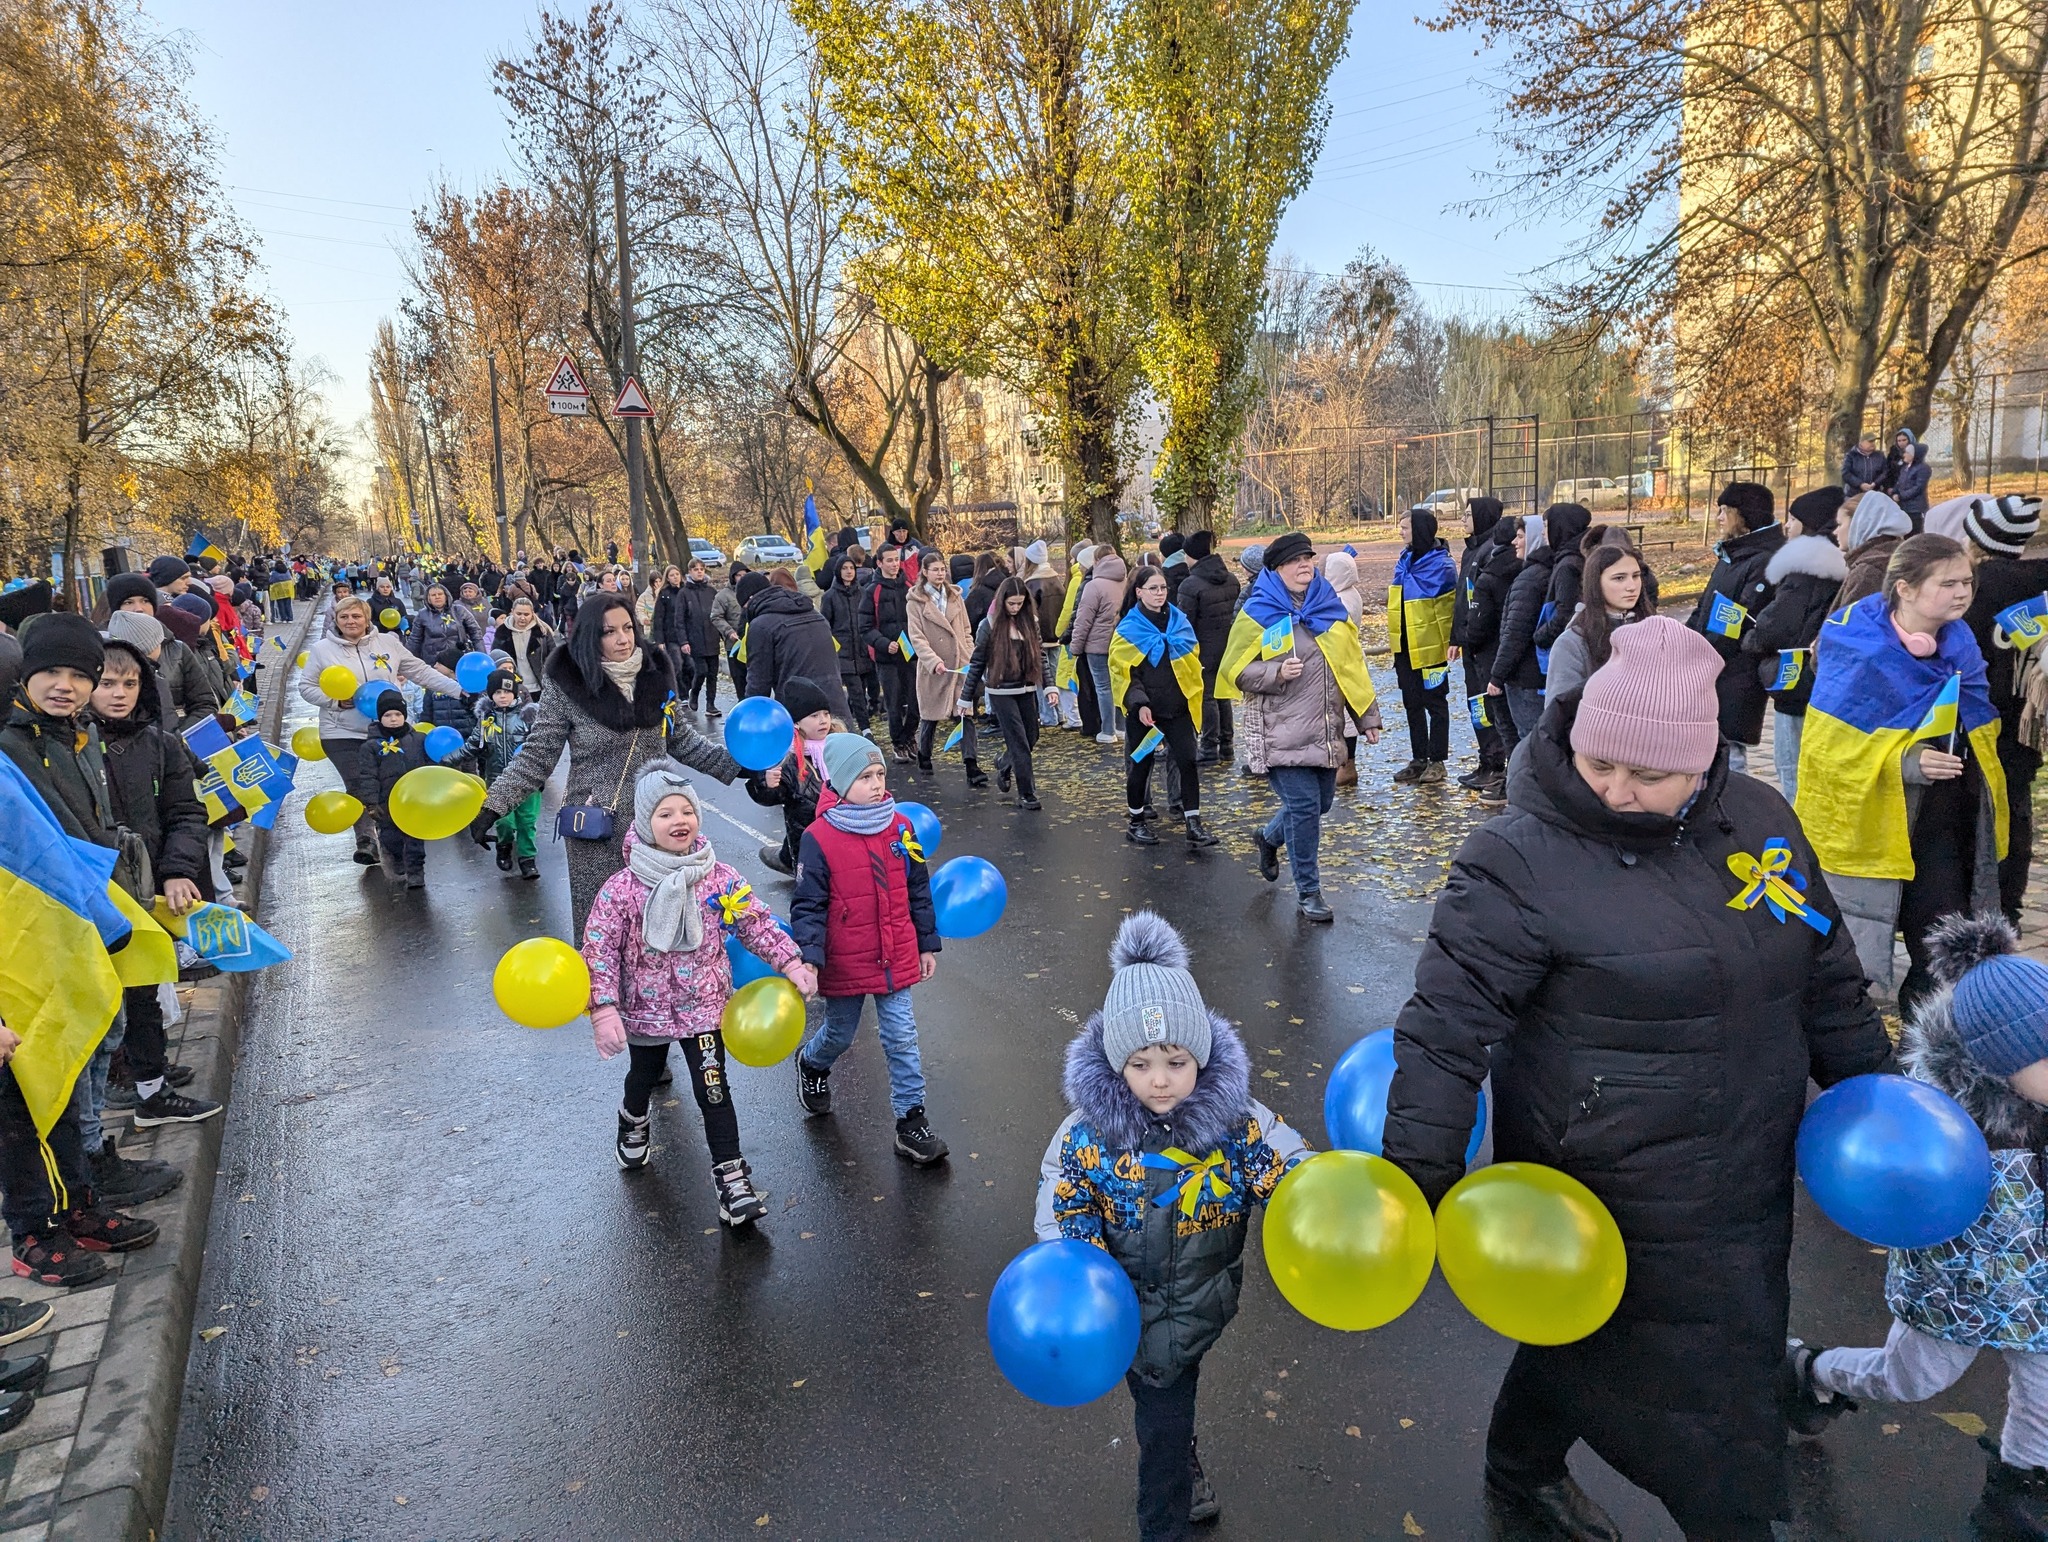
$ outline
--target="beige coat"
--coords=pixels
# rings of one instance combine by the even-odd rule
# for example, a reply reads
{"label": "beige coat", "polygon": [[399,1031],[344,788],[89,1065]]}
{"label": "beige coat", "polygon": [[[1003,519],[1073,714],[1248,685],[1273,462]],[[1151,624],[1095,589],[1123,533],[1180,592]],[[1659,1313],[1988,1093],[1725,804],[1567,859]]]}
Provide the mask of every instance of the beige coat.
{"label": "beige coat", "polygon": [[939,721],[955,716],[964,672],[973,653],[964,597],[949,584],[945,592],[946,604],[942,615],[931,591],[921,583],[910,587],[906,608],[907,629],[916,652],[916,680],[920,720]]}

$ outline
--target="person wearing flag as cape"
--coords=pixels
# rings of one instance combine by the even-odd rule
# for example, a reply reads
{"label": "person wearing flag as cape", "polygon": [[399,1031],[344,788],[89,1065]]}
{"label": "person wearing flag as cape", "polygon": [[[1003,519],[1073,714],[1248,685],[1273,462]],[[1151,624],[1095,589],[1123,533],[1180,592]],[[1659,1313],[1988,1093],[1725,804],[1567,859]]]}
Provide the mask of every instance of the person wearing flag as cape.
{"label": "person wearing flag as cape", "polygon": [[1215,687],[1219,699],[1244,701],[1240,737],[1248,770],[1267,776],[1282,805],[1258,836],[1260,872],[1270,883],[1277,880],[1280,848],[1288,850],[1302,916],[1313,922],[1330,923],[1335,915],[1321,893],[1318,860],[1321,817],[1333,806],[1337,768],[1345,757],[1345,720],[1370,744],[1377,742],[1382,722],[1357,631],[1335,591],[1315,570],[1315,549],[1306,534],[1290,531],[1271,543],[1228,640]]}
{"label": "person wearing flag as cape", "polygon": [[1444,542],[1438,538],[1435,514],[1420,507],[1403,515],[1399,523],[1405,546],[1397,559],[1388,592],[1387,619],[1388,636],[1408,727],[1411,761],[1393,776],[1396,784],[1441,783],[1446,779],[1449,750],[1448,665],[1452,653],[1449,645],[1459,572]]}
{"label": "person wearing flag as cape", "polygon": [[1170,602],[1168,581],[1162,569],[1141,567],[1134,576],[1123,614],[1113,632],[1108,657],[1112,700],[1125,711],[1128,841],[1142,845],[1158,844],[1150,828],[1149,784],[1152,766],[1162,748],[1170,755],[1178,773],[1179,795],[1189,846],[1198,849],[1218,844],[1202,823],[1197,759],[1204,693],[1198,640],[1190,618]]}
{"label": "person wearing flag as cape", "polygon": [[1997,864],[2006,852],[2008,833],[2004,777],[1997,751],[1999,719],[1987,692],[1985,662],[1963,618],[1975,591],[1970,563],[1959,544],[1945,537],[1922,535],[1903,540],[1888,565],[1884,590],[1835,613],[1822,625],[1816,644],[1816,676],[1802,737],[1796,810],[1853,937],[1867,978],[1881,990],[1891,987],[1894,936],[1903,930],[1912,966],[1897,992],[1904,1013],[1933,986],[1925,934],[1941,916],[1997,908]]}

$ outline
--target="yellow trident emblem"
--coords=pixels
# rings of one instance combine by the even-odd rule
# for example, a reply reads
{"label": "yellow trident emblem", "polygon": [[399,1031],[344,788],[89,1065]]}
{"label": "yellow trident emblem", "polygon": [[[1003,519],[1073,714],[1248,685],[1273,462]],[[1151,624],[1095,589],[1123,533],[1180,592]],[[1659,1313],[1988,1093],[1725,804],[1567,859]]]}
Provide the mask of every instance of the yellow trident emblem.
{"label": "yellow trident emblem", "polygon": [[1180,1180],[1165,1192],[1155,1197],[1153,1204],[1163,1206],[1178,1202],[1182,1215],[1193,1217],[1206,1194],[1220,1200],[1228,1196],[1229,1163],[1220,1150],[1212,1151],[1207,1157],[1197,1158],[1176,1146],[1156,1155],[1146,1152],[1141,1160],[1147,1169],[1180,1173]]}

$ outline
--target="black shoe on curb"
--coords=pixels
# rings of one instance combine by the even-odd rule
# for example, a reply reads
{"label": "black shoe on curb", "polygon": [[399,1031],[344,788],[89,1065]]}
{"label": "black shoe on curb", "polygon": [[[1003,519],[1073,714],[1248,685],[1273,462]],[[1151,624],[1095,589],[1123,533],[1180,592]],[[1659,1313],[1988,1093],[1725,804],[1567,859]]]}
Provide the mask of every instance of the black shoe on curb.
{"label": "black shoe on curb", "polygon": [[1485,1480],[1484,1505],[1489,1537],[1502,1542],[1620,1542],[1621,1534],[1607,1513],[1589,1497],[1569,1474],[1556,1481],[1531,1487],[1510,1484],[1488,1469]]}
{"label": "black shoe on curb", "polygon": [[1143,846],[1158,845],[1158,837],[1152,833],[1144,815],[1139,813],[1131,813],[1128,818],[1126,840],[1131,843]]}
{"label": "black shoe on curb", "polygon": [[46,1300],[27,1305],[16,1297],[0,1297],[0,1345],[11,1344],[42,1332],[54,1317],[54,1305]]}
{"label": "black shoe on curb", "polygon": [[768,1207],[751,1186],[749,1165],[742,1158],[714,1165],[712,1171],[718,1199],[718,1212],[721,1223],[732,1228],[749,1225],[765,1216]]}
{"label": "black shoe on curb", "polygon": [[1276,882],[1279,875],[1279,856],[1281,848],[1269,842],[1261,829],[1256,836],[1259,864],[1259,871],[1262,878],[1269,883]]}
{"label": "black shoe on curb", "polygon": [[1199,812],[1185,815],[1185,835],[1190,846],[1199,849],[1218,845],[1218,838],[1208,831]]}
{"label": "black shoe on curb", "polygon": [[33,1392],[22,1391],[16,1392],[0,1393],[0,1433],[13,1429],[25,1421],[34,1410],[36,1399]]}
{"label": "black shoe on curb", "polygon": [[52,1226],[14,1240],[11,1265],[17,1275],[51,1286],[76,1287],[91,1283],[103,1277],[109,1271],[104,1261],[81,1248],[77,1240],[60,1226]]}
{"label": "black shoe on curb", "polygon": [[800,1050],[794,1059],[798,1073],[798,1090],[800,1106],[808,1117],[831,1113],[831,1099],[829,1085],[829,1072],[817,1071],[804,1061]]}
{"label": "black shoe on curb", "polygon": [[789,875],[793,874],[793,866],[783,857],[781,848],[765,845],[758,848],[758,855],[763,864],[780,874]]}
{"label": "black shoe on curb", "polygon": [[164,1080],[172,1087],[182,1088],[190,1083],[196,1075],[195,1069],[188,1065],[177,1063],[172,1063],[165,1067]]}
{"label": "black shoe on curb", "polygon": [[76,1241],[79,1247],[95,1252],[132,1252],[149,1246],[157,1240],[159,1228],[155,1222],[114,1209],[96,1195],[92,1207],[77,1206],[66,1212],[62,1218],[65,1229]]}
{"label": "black shoe on curb", "polygon": [[929,1165],[945,1158],[949,1150],[948,1145],[931,1130],[924,1108],[919,1105],[897,1120],[895,1147],[897,1153],[918,1165]]}
{"label": "black shoe on curb", "polygon": [[166,1083],[153,1097],[137,1102],[133,1121],[135,1129],[143,1129],[169,1124],[199,1123],[221,1114],[222,1104],[210,1100],[189,1097],[176,1091]]}
{"label": "black shoe on curb", "polygon": [[1220,1519],[1221,1505],[1213,1485],[1207,1478],[1202,1468],[1195,1443],[1191,1440],[1189,1459],[1193,1482],[1189,1519],[1191,1524],[1203,1524]]}
{"label": "black shoe on curb", "polygon": [[1300,897],[1298,906],[1301,916],[1310,922],[1327,924],[1334,920],[1334,913],[1319,890]]}
{"label": "black shoe on curb", "polygon": [[2026,1542],[2030,1539],[2048,1538],[2048,1469],[2018,1467],[2003,1462],[1997,1444],[1987,1436],[1978,1436],[1978,1443],[1987,1455],[1987,1471],[1983,1491],[1970,1517],[1980,1537],[2007,1542]]}
{"label": "black shoe on curb", "polygon": [[645,1167],[648,1157],[650,1138],[649,1121],[644,1117],[636,1121],[621,1111],[618,1116],[618,1125],[616,1145],[616,1159],[621,1170],[636,1171]]}
{"label": "black shoe on curb", "polygon": [[167,1163],[150,1160],[133,1160],[123,1157],[109,1137],[99,1152],[86,1154],[93,1177],[94,1194],[101,1204],[124,1207],[146,1203],[172,1192],[183,1182],[183,1172]]}
{"label": "black shoe on curb", "polygon": [[44,1353],[25,1356],[0,1359],[0,1393],[38,1393],[42,1389],[49,1370],[49,1358]]}
{"label": "black shoe on curb", "polygon": [[1777,1394],[1785,1422],[1794,1433],[1803,1436],[1816,1436],[1824,1432],[1833,1421],[1844,1414],[1858,1411],[1859,1403],[1838,1394],[1825,1393],[1813,1384],[1813,1364],[1818,1355],[1824,1351],[1822,1346],[1810,1346],[1795,1338],[1789,1340],[1777,1377]]}
{"label": "black shoe on curb", "polygon": [[539,876],[536,859],[531,857],[520,857],[516,860],[521,878],[528,881],[537,880]]}
{"label": "black shoe on curb", "polygon": [[501,872],[510,873],[514,869],[515,853],[510,843],[498,843],[496,851],[496,866]]}

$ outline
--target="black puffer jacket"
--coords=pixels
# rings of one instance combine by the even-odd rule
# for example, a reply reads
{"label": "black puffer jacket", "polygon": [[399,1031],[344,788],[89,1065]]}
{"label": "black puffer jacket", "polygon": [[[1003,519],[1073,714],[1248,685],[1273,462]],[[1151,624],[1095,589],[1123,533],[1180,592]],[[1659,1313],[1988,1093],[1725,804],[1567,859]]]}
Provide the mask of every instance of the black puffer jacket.
{"label": "black puffer jacket", "polygon": [[838,648],[838,672],[842,675],[869,674],[873,673],[873,661],[869,655],[866,622],[872,619],[871,586],[856,579],[851,583],[835,582],[819,596],[818,607],[828,624]]}
{"label": "black puffer jacket", "polygon": [[[1572,1346],[1520,1349],[1512,1376],[1536,1376],[1562,1407],[1558,1417],[1623,1472],[1675,1474],[1694,1510],[1769,1521],[1783,1501],[1783,1426],[1772,1388],[1786,1333],[1795,1140],[1810,1074],[1824,1085],[1885,1066],[1890,1052],[1848,933],[1796,818],[1776,791],[1715,761],[1686,819],[1611,812],[1575,772],[1568,743],[1578,696],[1556,701],[1510,767],[1509,810],[1465,839],[1437,904],[1411,997],[1399,1015],[1383,1149],[1435,1202],[1461,1173],[1481,1080],[1492,1073],[1494,1160],[1549,1164],[1584,1182],[1612,1212],[1628,1252],[1627,1288],[1610,1323]],[[1728,907],[1739,887],[1727,861],[1776,837],[1788,840],[1809,901],[1833,923],[1825,936],[1797,920]]]}
{"label": "black puffer jacket", "polygon": [[1197,636],[1199,653],[1205,673],[1213,674],[1221,662],[1230,631],[1234,623],[1241,585],[1220,554],[1213,552],[1197,561],[1183,580],[1174,601],[1190,618]]}
{"label": "black puffer jacket", "polygon": [[976,578],[966,596],[966,611],[971,634],[986,617],[997,589],[1008,575],[999,566]]}
{"label": "black puffer jacket", "polygon": [[1510,540],[1485,543],[1473,577],[1471,600],[1467,612],[1463,643],[1470,666],[1468,677],[1483,684],[1491,675],[1500,640],[1500,630],[1513,584],[1523,565]]}
{"label": "black puffer jacket", "polygon": [[206,887],[200,877],[207,867],[208,820],[194,788],[200,769],[181,737],[163,730],[153,666],[137,653],[143,680],[136,710],[125,720],[98,723],[114,820],[139,836],[149,851],[156,890],[161,892],[167,879],[181,878]]}
{"label": "black puffer jacket", "polygon": [[907,629],[907,603],[909,586],[900,569],[895,580],[878,576],[865,592],[862,605],[863,634],[872,658],[879,662],[905,663],[903,653],[890,654],[890,644],[899,644]]}
{"label": "black puffer jacket", "polygon": [[1555,554],[1550,580],[1534,634],[1535,645],[1547,651],[1569,625],[1581,600],[1585,557],[1579,543],[1591,525],[1591,511],[1575,503],[1552,505],[1545,513],[1546,544]]}
{"label": "black puffer jacket", "polygon": [[717,590],[707,582],[686,581],[674,589],[664,587],[658,594],[654,610],[653,625],[654,640],[678,650],[688,645],[694,658],[713,656],[711,613]]}
{"label": "black puffer jacket", "polygon": [[841,677],[830,624],[801,595],[771,584],[747,604],[747,693],[751,696],[776,695],[789,680],[802,675],[814,682],[827,697],[832,714],[844,723],[852,719]]}
{"label": "black puffer jacket", "polygon": [[1744,607],[1750,619],[1743,627],[1744,636],[1770,600],[1772,587],[1765,574],[1772,557],[1787,542],[1782,524],[1773,524],[1721,542],[1719,559],[1687,625],[1706,636],[1724,661],[1717,683],[1722,737],[1730,741],[1752,746],[1760,740],[1767,693],[1755,667],[1755,657],[1744,653],[1741,640],[1708,629],[1707,623],[1717,594]]}
{"label": "black puffer jacket", "polygon": [[1985,658],[1989,698],[2002,717],[1997,751],[2002,762],[2025,769],[2038,768],[2041,756],[2022,741],[2017,730],[2023,701],[2015,688],[2020,664],[2026,655],[1998,639],[1995,619],[2000,610],[2048,591],[2048,560],[1992,558],[1977,564],[1975,594],[1965,618]]}
{"label": "black puffer jacket", "polygon": [[1500,500],[1489,497],[1480,497],[1469,500],[1468,509],[1472,519],[1473,533],[1465,538],[1459,565],[1459,582],[1454,605],[1451,640],[1454,646],[1469,647],[1466,634],[1480,570],[1494,551],[1493,534],[1502,516],[1503,506]]}
{"label": "black puffer jacket", "polygon": [[378,810],[387,817],[391,792],[401,778],[410,771],[433,764],[425,749],[425,736],[409,723],[395,731],[374,724],[359,749],[359,773],[364,784],[374,783],[378,790]]}
{"label": "black puffer jacket", "polygon": [[1540,690],[1545,674],[1537,655],[1536,630],[1549,590],[1556,557],[1555,549],[1545,544],[1527,556],[1514,576],[1502,611],[1490,681],[1500,685]]}
{"label": "black puffer jacket", "polygon": [[104,763],[104,753],[95,722],[88,713],[64,720],[41,713],[28,704],[25,694],[18,691],[4,727],[0,727],[0,751],[13,760],[47,803],[67,835],[108,848],[118,845]]}
{"label": "black puffer jacket", "polygon": [[1833,599],[1847,573],[1846,559],[1832,541],[1820,536],[1802,536],[1786,542],[1769,560],[1764,574],[1773,594],[1742,640],[1742,650],[1756,660],[1757,677],[1779,712],[1802,717],[1813,688],[1813,656],[1807,654],[1794,687],[1780,691],[1768,690],[1779,673],[1780,650],[1811,649],[1832,607]]}

